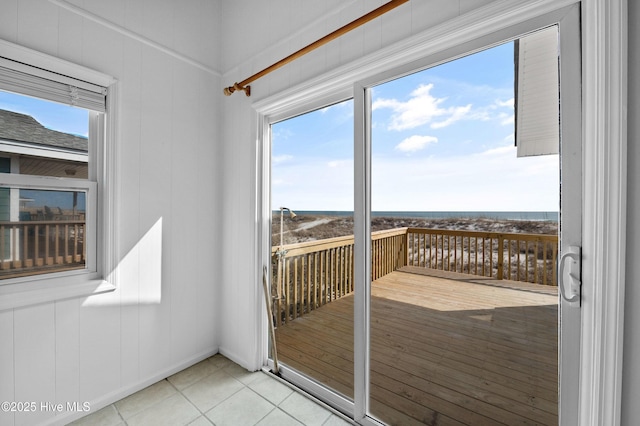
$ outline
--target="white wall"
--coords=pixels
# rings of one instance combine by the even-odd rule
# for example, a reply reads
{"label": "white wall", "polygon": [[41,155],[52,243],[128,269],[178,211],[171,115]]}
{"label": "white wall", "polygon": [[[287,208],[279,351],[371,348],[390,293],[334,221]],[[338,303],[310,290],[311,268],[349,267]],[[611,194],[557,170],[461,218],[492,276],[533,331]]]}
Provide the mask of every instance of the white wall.
{"label": "white wall", "polygon": [[[117,291],[84,299],[74,299],[0,312],[0,401],[92,402],[95,410],[218,351],[219,337],[217,329],[221,259],[221,162],[219,89],[220,15],[219,0],[73,0],[68,3],[40,0],[0,0],[0,38],[77,63],[116,77],[120,87],[120,129],[117,164],[120,182],[118,207],[119,275]],[[13,415],[0,412],[0,425],[62,423],[71,420],[45,412]],[[89,13],[84,17],[57,4],[76,6]]]}
{"label": "white wall", "polygon": [[[223,285],[220,351],[245,367],[255,369],[261,365],[257,355],[256,329],[263,302],[255,299],[255,287],[262,284],[256,280],[255,269],[245,267],[257,244],[254,235],[256,223],[255,205],[257,196],[255,178],[257,124],[252,103],[365,56],[407,37],[478,7],[488,4],[492,0],[422,0],[408,2],[394,10],[261,79],[253,84],[250,99],[240,92],[222,100],[225,177],[223,195],[224,205],[234,205],[233,211],[226,211],[223,237],[227,249],[224,253]],[[241,0],[222,3],[223,43],[222,48],[223,86],[229,86],[244,79],[312,42],[385,3],[383,0],[329,0],[309,2],[297,0],[280,0],[267,2]]]}
{"label": "white wall", "polygon": [[638,119],[640,115],[640,29],[637,24],[640,20],[640,5],[637,1],[631,0],[628,3],[629,10],[628,17],[629,39],[629,66],[628,70],[629,86],[628,95],[629,99],[628,108],[628,171],[627,248],[626,290],[625,303],[625,336],[623,360],[623,379],[622,424],[630,426],[638,424],[640,417],[640,404],[638,404],[640,393],[640,313],[638,309],[640,305],[640,265],[638,261],[640,253],[640,166],[640,123]]}

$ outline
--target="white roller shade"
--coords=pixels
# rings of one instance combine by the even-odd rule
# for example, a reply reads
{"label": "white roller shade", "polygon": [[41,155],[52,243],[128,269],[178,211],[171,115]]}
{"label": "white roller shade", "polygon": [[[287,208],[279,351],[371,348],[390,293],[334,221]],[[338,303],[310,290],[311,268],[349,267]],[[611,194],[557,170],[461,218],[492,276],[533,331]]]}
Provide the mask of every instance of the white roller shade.
{"label": "white roller shade", "polygon": [[0,89],[11,92],[46,99],[52,101],[100,112],[106,112],[106,88],[41,69],[0,57]]}
{"label": "white roller shade", "polygon": [[518,157],[554,154],[559,154],[559,97],[558,56],[558,36],[557,27],[553,26],[522,37],[515,44],[515,65],[516,69],[515,98],[515,140]]}

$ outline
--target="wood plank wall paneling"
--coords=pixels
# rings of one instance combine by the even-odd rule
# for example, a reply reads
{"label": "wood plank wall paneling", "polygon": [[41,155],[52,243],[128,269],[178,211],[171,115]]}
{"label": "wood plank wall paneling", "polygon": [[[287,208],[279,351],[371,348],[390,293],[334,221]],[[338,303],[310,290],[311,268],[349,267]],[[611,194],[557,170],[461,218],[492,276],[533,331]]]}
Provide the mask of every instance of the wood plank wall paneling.
{"label": "wood plank wall paneling", "polygon": [[[0,395],[3,400],[88,401],[106,403],[104,397],[125,396],[165,374],[219,350],[220,279],[211,276],[211,270],[220,270],[220,248],[211,241],[220,241],[222,213],[217,204],[221,197],[221,158],[219,145],[221,112],[218,100],[210,95],[220,88],[219,76],[113,29],[47,0],[6,0],[0,7],[0,38],[112,75],[118,80],[120,102],[117,169],[120,182],[118,249],[120,257],[117,290],[109,294],[0,312]],[[219,62],[220,34],[218,25],[220,1],[189,0],[178,3],[167,0],[125,2],[86,1],[81,6],[89,13],[141,35],[217,70]],[[33,424],[51,419],[53,412],[30,418],[15,418],[16,423]],[[0,417],[0,423],[13,425],[13,418]],[[171,252],[169,244],[180,248]]]}

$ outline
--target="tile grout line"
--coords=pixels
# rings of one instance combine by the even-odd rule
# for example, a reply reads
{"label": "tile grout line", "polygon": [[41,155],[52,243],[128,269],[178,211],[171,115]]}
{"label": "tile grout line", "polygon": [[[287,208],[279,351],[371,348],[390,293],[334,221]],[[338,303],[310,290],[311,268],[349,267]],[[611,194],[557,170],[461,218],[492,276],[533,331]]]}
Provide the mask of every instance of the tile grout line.
{"label": "tile grout line", "polygon": [[[227,366],[217,368],[214,372],[196,381],[185,388],[185,390],[208,377],[218,372],[221,372],[240,383],[243,387],[238,390],[239,391],[234,392],[226,398],[219,402],[215,405],[207,410],[207,412],[212,410],[235,395],[247,386],[231,374],[225,370],[232,364],[225,365]],[[208,421],[213,424],[213,422],[207,417],[206,413],[202,411],[195,405],[192,400],[180,390],[175,387],[168,379],[166,379],[191,405],[195,407],[198,412]],[[206,362],[210,362],[211,357],[206,359]]]}
{"label": "tile grout line", "polygon": [[[194,421],[198,418],[203,416],[208,420],[206,416],[190,399],[179,389],[169,380],[169,377],[168,377],[163,380],[165,380],[175,389],[177,393],[181,396],[193,407],[200,413],[200,416],[190,422],[185,424],[185,426],[186,426]],[[194,384],[198,382],[199,380],[195,382],[194,383]],[[201,380],[205,378],[200,379]],[[209,376],[204,376],[207,377]]]}

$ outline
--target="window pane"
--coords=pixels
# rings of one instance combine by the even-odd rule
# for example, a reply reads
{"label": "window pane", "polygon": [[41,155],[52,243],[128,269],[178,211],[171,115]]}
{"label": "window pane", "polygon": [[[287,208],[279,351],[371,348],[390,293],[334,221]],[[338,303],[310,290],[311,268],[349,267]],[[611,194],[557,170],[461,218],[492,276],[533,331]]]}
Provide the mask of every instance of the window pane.
{"label": "window pane", "polygon": [[[527,102],[541,91],[535,88],[517,97],[514,92],[514,45],[509,42],[372,88],[371,161],[371,237],[372,279],[370,285],[369,414],[389,424],[525,424],[558,425],[558,299],[557,288],[559,177],[558,155],[521,156],[514,144],[514,99]],[[533,108],[521,109],[517,118],[540,126],[539,117],[529,115]],[[550,111],[558,126],[557,99],[552,99],[541,108]],[[543,46],[544,53],[557,58],[557,43]],[[556,148],[542,152],[557,152],[560,140],[550,138]],[[551,93],[558,90],[557,79],[550,86]]]}
{"label": "window pane", "polygon": [[[349,100],[293,118],[272,125],[272,250],[272,290],[278,354],[281,362],[349,399],[353,398],[353,264],[353,173],[353,102]],[[327,329],[325,322],[335,320],[340,324]]]}
{"label": "window pane", "polygon": [[0,188],[0,279],[4,279],[74,269],[81,269],[85,267],[85,236],[86,192],[39,190],[19,188]]}
{"label": "window pane", "polygon": [[10,164],[3,163],[2,172],[6,173],[87,179],[88,173],[88,110],[81,109],[16,94],[0,91],[0,156],[10,160]]}
{"label": "window pane", "polygon": [[80,190],[62,189],[51,190],[34,188],[33,180],[26,182],[12,180],[10,183],[6,177],[24,175],[61,178],[88,179],[89,155],[89,143],[88,139],[89,113],[85,110],[8,92],[0,91],[0,184],[5,183],[0,190],[0,280],[30,275],[85,268],[86,192]]}

